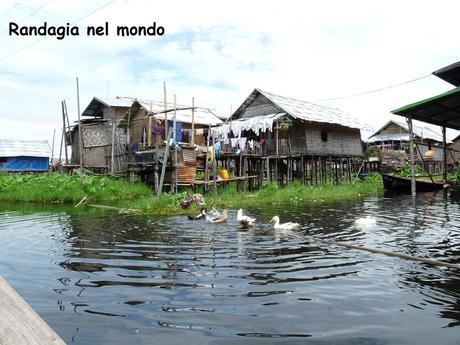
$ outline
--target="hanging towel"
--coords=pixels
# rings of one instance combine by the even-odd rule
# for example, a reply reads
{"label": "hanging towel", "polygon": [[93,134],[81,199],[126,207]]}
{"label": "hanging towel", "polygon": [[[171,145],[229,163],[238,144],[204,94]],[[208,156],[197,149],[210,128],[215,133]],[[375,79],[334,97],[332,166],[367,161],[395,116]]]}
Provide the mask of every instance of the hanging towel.
{"label": "hanging towel", "polygon": [[238,138],[233,138],[229,139],[231,140],[231,147],[234,148],[238,146]]}
{"label": "hanging towel", "polygon": [[243,151],[244,151],[247,139],[246,137],[244,137],[237,139],[238,141],[238,147]]}
{"label": "hanging towel", "polygon": [[221,155],[221,142],[216,142],[214,145],[214,149],[215,157],[216,159],[220,159]]}
{"label": "hanging towel", "polygon": [[211,162],[214,162],[214,147],[212,146],[211,145],[208,149],[207,156],[207,160]]}

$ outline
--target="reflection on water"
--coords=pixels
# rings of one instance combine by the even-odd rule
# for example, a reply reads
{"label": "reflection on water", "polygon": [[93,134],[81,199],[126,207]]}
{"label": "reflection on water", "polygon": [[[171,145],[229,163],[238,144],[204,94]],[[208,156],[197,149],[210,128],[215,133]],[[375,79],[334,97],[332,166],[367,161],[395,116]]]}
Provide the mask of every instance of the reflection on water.
{"label": "reflection on water", "polygon": [[[341,344],[430,344],[440,341],[444,344],[457,344],[460,333],[460,272],[450,269],[324,244],[317,239],[331,239],[452,262],[460,262],[460,203],[440,194],[420,194],[415,201],[411,196],[368,198],[357,202],[321,203],[299,206],[279,206],[247,212],[257,218],[256,226],[250,230],[239,229],[235,219],[236,211],[231,211],[229,224],[223,225],[188,220],[182,216],[162,219],[87,210],[55,207],[23,209],[18,206],[2,206],[0,213],[0,272],[67,343],[86,344],[161,344],[284,343]],[[275,213],[283,220],[302,223],[301,229],[293,231],[276,231],[267,222]],[[361,225],[355,220],[369,216],[375,217],[375,223]]]}

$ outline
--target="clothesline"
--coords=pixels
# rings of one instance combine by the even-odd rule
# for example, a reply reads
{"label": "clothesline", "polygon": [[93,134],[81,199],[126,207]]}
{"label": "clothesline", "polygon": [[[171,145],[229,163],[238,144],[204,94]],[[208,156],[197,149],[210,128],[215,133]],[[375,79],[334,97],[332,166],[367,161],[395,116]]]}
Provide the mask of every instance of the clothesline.
{"label": "clothesline", "polygon": [[258,136],[260,132],[273,131],[273,123],[278,119],[287,114],[284,113],[276,113],[278,114],[273,114],[253,117],[245,119],[234,120],[228,123],[223,124],[223,125],[211,128],[211,137],[218,139],[227,139],[232,132],[235,138],[241,138],[241,133],[245,131],[252,130]]}

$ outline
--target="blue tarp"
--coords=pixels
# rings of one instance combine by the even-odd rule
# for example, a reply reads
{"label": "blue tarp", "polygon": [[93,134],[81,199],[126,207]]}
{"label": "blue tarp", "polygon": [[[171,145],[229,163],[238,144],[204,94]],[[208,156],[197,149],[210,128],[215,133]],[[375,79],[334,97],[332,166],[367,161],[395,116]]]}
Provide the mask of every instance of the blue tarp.
{"label": "blue tarp", "polygon": [[[176,142],[181,142],[182,140],[182,123],[180,122],[176,122]],[[173,122],[172,120],[168,120],[168,131],[172,131],[173,126]],[[174,133],[172,133],[170,138],[174,138]]]}
{"label": "blue tarp", "polygon": [[48,171],[49,165],[49,161],[47,157],[37,157],[20,156],[16,157],[7,157],[3,159],[5,160],[0,160],[0,170],[7,171]]}

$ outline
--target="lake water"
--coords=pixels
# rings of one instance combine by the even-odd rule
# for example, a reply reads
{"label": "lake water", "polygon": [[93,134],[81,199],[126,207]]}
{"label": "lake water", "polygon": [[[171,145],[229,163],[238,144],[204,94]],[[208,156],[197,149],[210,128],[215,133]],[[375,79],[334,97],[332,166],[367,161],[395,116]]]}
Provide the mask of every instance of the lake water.
{"label": "lake water", "polygon": [[[235,219],[236,211],[231,209],[229,224],[221,225],[189,220],[182,216],[160,219],[92,210],[81,208],[0,206],[0,273],[68,344],[386,344],[458,344],[460,340],[460,271],[322,243],[317,239],[330,239],[402,253],[460,263],[460,203],[439,193],[418,195],[415,200],[410,196],[379,197],[353,201],[327,203],[319,202],[308,205],[284,205],[246,211],[257,218],[257,225],[251,230],[239,229]],[[267,222],[275,213],[284,221],[296,221],[302,224],[301,229],[289,232],[276,231]],[[354,220],[368,216],[375,217],[376,223],[366,226],[357,225]]]}

